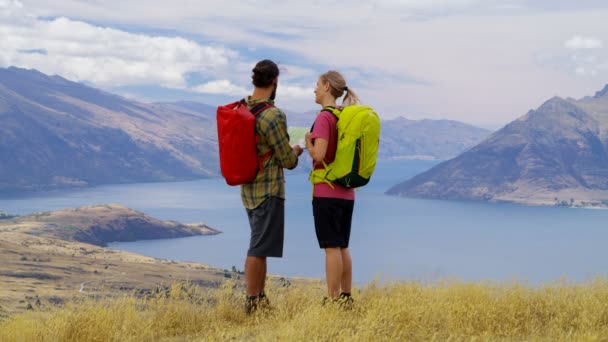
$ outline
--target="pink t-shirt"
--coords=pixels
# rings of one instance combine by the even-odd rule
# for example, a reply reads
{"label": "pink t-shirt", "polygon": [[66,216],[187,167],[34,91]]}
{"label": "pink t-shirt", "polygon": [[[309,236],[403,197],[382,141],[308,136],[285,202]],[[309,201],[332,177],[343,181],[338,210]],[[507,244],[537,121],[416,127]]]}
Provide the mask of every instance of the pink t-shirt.
{"label": "pink t-shirt", "polygon": [[[338,137],[337,128],[337,117],[328,111],[322,111],[317,115],[311,135],[312,139],[320,138],[328,141],[328,148],[324,160],[328,164],[332,162],[335,158]],[[334,183],[332,188],[328,183],[319,183],[314,185],[313,194],[314,197],[334,198],[349,200],[355,200],[355,193],[353,188],[346,188],[340,185]],[[313,169],[323,169],[323,164],[321,163],[313,162]]]}

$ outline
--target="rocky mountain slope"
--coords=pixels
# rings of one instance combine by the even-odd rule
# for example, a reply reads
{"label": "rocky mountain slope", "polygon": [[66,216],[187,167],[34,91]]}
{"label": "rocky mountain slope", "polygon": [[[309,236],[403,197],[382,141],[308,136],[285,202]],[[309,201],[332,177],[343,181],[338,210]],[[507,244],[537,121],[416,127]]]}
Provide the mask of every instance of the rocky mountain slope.
{"label": "rocky mountain slope", "polygon": [[0,159],[0,191],[37,190],[114,183],[185,180],[208,177],[218,174],[218,164],[213,112],[202,112],[185,104],[145,104],[130,100],[55,76],[48,76],[34,70],[10,68],[0,70]]}
{"label": "rocky mountain slope", "polygon": [[411,197],[468,200],[501,201],[535,204],[584,206],[607,206],[608,199],[608,86],[593,97],[587,97],[581,100],[552,98],[536,109],[509,124],[470,150],[390,189],[387,194]]}

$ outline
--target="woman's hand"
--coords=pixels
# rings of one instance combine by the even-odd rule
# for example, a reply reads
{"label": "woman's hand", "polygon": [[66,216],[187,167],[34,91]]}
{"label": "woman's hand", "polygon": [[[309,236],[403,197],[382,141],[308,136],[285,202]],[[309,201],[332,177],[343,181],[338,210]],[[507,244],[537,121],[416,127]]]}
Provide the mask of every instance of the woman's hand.
{"label": "woman's hand", "polygon": [[312,133],[310,132],[306,132],[305,135],[305,144],[306,148],[310,150],[310,147],[313,145],[312,140],[312,136],[311,138]]}

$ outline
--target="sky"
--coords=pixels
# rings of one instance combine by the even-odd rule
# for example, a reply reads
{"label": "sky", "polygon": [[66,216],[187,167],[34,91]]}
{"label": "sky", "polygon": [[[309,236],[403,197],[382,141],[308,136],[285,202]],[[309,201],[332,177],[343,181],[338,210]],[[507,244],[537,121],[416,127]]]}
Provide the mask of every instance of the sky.
{"label": "sky", "polygon": [[235,1],[63,0],[0,0],[0,67],[17,66],[63,77],[144,102],[190,100],[215,105],[231,102],[252,93],[251,70],[257,61],[267,58],[278,62],[281,72],[276,104],[285,110],[302,112],[316,109],[313,91],[319,75],[328,70],[338,70],[346,77],[348,87],[357,92],[363,103],[370,105],[385,119],[403,116],[412,119],[450,119],[496,130],[554,96],[581,98],[602,89],[608,82],[608,0],[337,0],[332,1],[248,0]]}

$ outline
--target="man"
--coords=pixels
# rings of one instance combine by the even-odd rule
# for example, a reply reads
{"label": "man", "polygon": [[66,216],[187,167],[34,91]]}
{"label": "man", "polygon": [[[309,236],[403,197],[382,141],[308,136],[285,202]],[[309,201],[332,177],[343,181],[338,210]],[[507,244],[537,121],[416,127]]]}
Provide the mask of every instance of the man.
{"label": "man", "polygon": [[[265,305],[269,303],[264,291],[267,269],[267,257],[282,257],[284,234],[284,201],[285,197],[283,168],[294,169],[297,165],[299,156],[303,150],[299,145],[290,146],[285,113],[279,109],[272,106],[258,114],[256,121],[256,132],[259,137],[257,148],[259,157],[265,156],[270,152],[270,157],[261,159],[262,166],[256,178],[253,182],[241,185],[241,197],[248,215],[251,231],[250,244],[245,264],[245,274],[247,289],[247,297],[246,310],[248,314],[257,309],[258,305]],[[249,110],[263,101],[273,105],[278,82],[279,70],[277,65],[269,60],[262,60],[253,68],[252,81],[254,87],[253,94],[245,99]]]}

